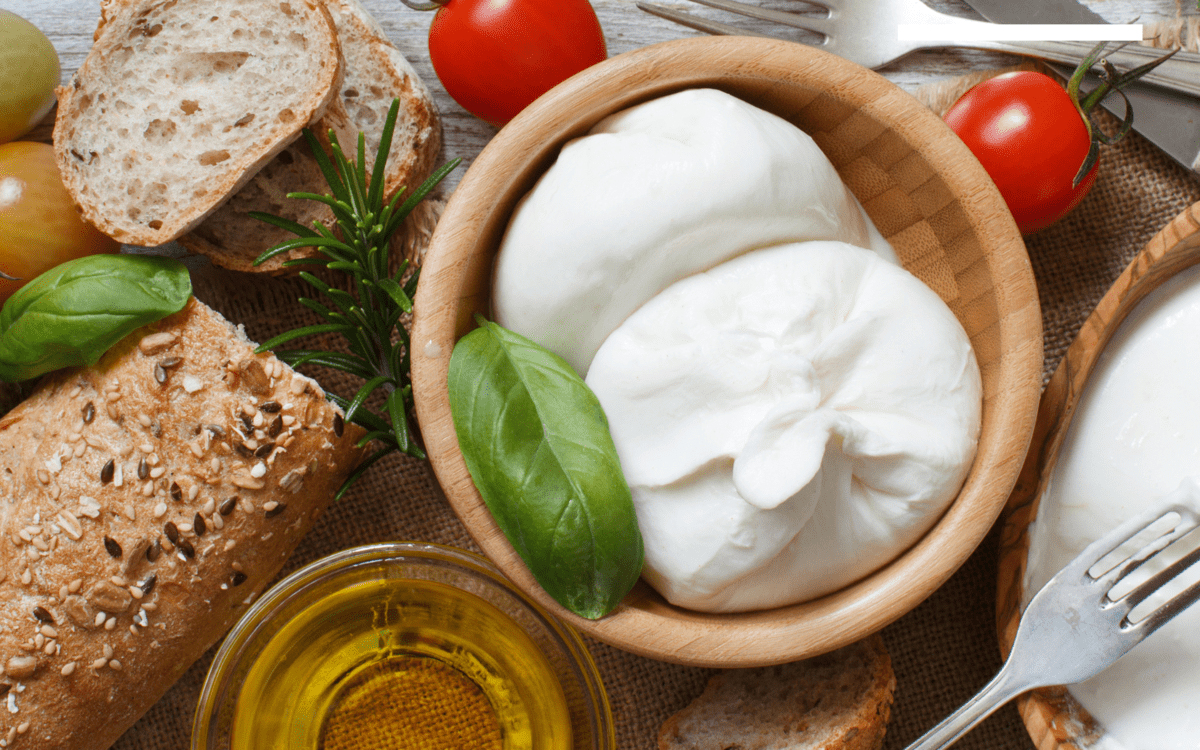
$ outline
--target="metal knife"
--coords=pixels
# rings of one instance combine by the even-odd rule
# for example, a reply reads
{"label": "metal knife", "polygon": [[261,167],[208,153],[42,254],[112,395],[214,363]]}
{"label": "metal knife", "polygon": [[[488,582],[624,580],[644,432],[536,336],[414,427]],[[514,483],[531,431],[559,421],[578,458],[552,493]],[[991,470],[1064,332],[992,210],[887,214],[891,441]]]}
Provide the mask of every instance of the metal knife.
{"label": "metal knife", "polygon": [[[1153,86],[1136,82],[1124,89],[1135,114],[1133,129],[1188,169],[1200,172],[1200,100]],[[963,0],[987,20],[996,23],[1107,23],[1105,19],[1074,0]],[[1120,118],[1124,113],[1124,103],[1118,95],[1105,99],[1104,106]],[[1072,70],[1059,66],[1050,66],[1065,77],[1069,77]],[[1098,83],[1093,76],[1091,84]]]}

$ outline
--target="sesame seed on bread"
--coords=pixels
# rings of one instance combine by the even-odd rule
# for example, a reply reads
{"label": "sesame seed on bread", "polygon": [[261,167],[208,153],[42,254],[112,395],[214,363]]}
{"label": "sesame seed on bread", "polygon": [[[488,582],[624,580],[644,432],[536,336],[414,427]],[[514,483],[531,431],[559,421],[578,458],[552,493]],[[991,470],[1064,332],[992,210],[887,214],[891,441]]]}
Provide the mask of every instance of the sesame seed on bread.
{"label": "sesame seed on bread", "polygon": [[724,671],[711,678],[702,695],[663,724],[658,737],[658,750],[861,750],[878,750],[882,744],[891,709],[895,682],[890,659],[880,636],[875,635],[825,655],[784,665]]}
{"label": "sesame seed on bread", "polygon": [[[394,98],[401,104],[388,158],[384,196],[388,202],[400,189],[415,190],[431,172],[441,144],[440,120],[430,94],[409,62],[357,0],[325,0],[334,22],[344,60],[344,80],[324,119],[313,128],[319,138],[332,129],[348,158],[356,155],[358,132],[365,133],[369,166],[378,150],[388,110]],[[235,195],[194,230],[179,239],[190,250],[208,255],[215,264],[235,270],[282,273],[285,260],[318,255],[313,248],[298,249],[254,267],[253,260],[270,247],[295,237],[291,233],[250,217],[247,212],[256,211],[284,217],[309,227],[316,220],[333,229],[333,213],[321,203],[285,198],[289,192],[328,193],[328,187],[306,142],[301,138],[264,167]]]}
{"label": "sesame seed on bread", "polygon": [[194,299],[178,313],[129,335],[92,367],[66,370],[47,377],[30,397],[0,420],[0,702],[0,738],[9,750],[56,748],[106,750],[229,628],[271,580],[361,457],[359,427],[347,424],[316,383],[269,354],[253,354],[253,343],[221,316]]}
{"label": "sesame seed on bread", "polygon": [[330,14],[319,0],[232,0],[105,0],[93,47],[69,83],[57,89],[58,111],[54,133],[56,157],[65,186],[89,223],[123,243],[148,246],[166,243],[193,228],[300,134],[301,129],[320,118],[339,89],[342,64]]}

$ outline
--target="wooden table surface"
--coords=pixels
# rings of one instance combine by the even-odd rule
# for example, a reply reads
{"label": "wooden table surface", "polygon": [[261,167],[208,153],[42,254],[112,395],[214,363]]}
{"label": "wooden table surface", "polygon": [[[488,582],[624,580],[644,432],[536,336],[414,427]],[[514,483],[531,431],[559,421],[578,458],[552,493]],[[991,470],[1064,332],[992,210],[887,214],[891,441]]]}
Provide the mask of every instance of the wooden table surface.
{"label": "wooden table surface", "polygon": [[[449,97],[437,79],[429,60],[426,39],[432,14],[413,11],[397,0],[361,0],[385,28],[393,42],[400,48],[429,87],[442,114],[444,130],[443,151],[438,163],[461,156],[465,163],[443,183],[443,193],[448,195],[472,160],[497,130],[468,114]],[[64,83],[83,61],[92,44],[92,34],[99,16],[99,0],[0,0],[0,9],[10,10],[33,22],[51,39],[60,57]],[[918,52],[878,71],[903,89],[912,91],[925,84],[980,70],[1014,64],[1015,58],[991,53],[960,49]],[[697,33],[639,11],[630,0],[592,0],[606,37],[609,53],[613,55],[661,41]],[[1180,10],[1196,14],[1194,0],[1083,0],[1086,5],[1112,23],[1151,23],[1175,18]],[[960,0],[925,0],[928,4],[944,12],[965,17],[979,17]],[[803,7],[799,0],[760,0],[763,4],[782,9]],[[685,0],[657,0],[661,3],[691,10],[695,7]],[[815,41],[795,30],[780,34],[798,41]],[[32,137],[49,140],[48,122],[35,131]],[[764,24],[746,26],[763,32],[771,30]],[[712,18],[720,14],[704,11]]]}
{"label": "wooden table surface", "polygon": [[[461,156],[465,163],[443,182],[447,195],[473,159],[497,130],[469,114],[450,98],[436,77],[429,60],[426,38],[433,14],[411,10],[398,0],[362,0],[427,84],[443,117],[444,131],[443,160]],[[51,39],[60,57],[65,82],[88,54],[99,13],[99,0],[0,0],[0,8],[15,12],[34,23]],[[610,56],[661,41],[699,33],[638,10],[632,0],[591,0],[605,33]],[[901,88],[911,91],[920,85],[975,70],[1011,64],[1015,58],[1000,54],[960,49],[917,52],[878,71]],[[1176,0],[1087,0],[1083,3],[1112,23],[1147,23],[1176,17]],[[815,42],[820,39],[797,30],[786,29],[702,9],[686,0],[659,0],[663,4],[739,23],[747,28],[773,33],[798,41]],[[925,0],[933,8],[956,16],[979,18],[962,0]],[[763,5],[783,9],[805,8],[798,0],[764,0]],[[34,133],[48,141],[48,129],[42,128]]]}

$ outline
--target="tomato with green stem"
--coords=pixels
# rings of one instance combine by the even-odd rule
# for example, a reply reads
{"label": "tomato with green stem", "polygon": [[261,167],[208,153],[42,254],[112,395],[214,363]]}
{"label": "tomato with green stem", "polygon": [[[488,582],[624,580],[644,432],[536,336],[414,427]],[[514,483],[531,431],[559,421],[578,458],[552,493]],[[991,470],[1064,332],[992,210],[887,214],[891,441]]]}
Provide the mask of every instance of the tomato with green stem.
{"label": "tomato with green stem", "polygon": [[[1108,136],[1092,124],[1092,113],[1104,97],[1114,91],[1124,97],[1121,87],[1152,69],[1174,52],[1126,73],[1119,73],[1105,60],[1099,59],[1105,45],[1101,42],[1078,67],[1065,89],[1051,77],[1032,71],[1011,72],[985,81],[970,89],[944,115],[945,122],[959,135],[989,174],[1007,204],[1021,232],[1028,234],[1052,225],[1082,201],[1097,177],[1099,143],[1112,143],[1124,136],[1132,126],[1133,114],[1126,101],[1126,115],[1116,136]],[[1079,90],[1084,75],[1098,62],[1104,69],[1100,86],[1082,97]]]}
{"label": "tomato with green stem", "polygon": [[429,30],[429,54],[435,72],[449,95],[466,110],[497,127],[504,124],[541,95],[570,76],[608,57],[601,26],[588,0],[449,0],[433,3],[402,0],[412,8],[437,11]]}
{"label": "tomato with green stem", "polygon": [[944,119],[976,156],[999,190],[1022,233],[1030,233],[1049,226],[1081,202],[1095,180],[1098,164],[1094,163],[1079,182],[1073,182],[1090,149],[1090,135],[1068,94],[1056,81],[1040,72],[1020,71],[1001,75],[975,86],[947,112]]}

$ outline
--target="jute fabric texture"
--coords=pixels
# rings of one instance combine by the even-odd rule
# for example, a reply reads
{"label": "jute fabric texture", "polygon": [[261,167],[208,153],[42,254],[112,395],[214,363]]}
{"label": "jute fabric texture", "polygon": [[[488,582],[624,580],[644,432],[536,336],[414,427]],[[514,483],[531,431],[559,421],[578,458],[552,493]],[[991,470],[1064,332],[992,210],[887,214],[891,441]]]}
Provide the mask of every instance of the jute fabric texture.
{"label": "jute fabric texture", "polygon": [[[1163,225],[1200,198],[1200,177],[1179,166],[1134,133],[1116,146],[1103,149],[1099,176],[1091,193],[1065,221],[1025,239],[1039,288],[1045,332],[1045,374],[1048,378],[1086,316],[1132,257]],[[885,749],[901,749],[974,694],[1000,667],[995,625],[996,529],[961,570],[926,602],[882,632],[897,674],[897,693]],[[420,540],[476,549],[442,497],[423,462],[393,455],[371,469],[348,496],[330,509],[289,560],[285,573],[339,549],[379,541]],[[700,694],[711,670],[682,667],[634,656],[594,641],[588,642],[610,696],[620,750],[650,750],[662,721]],[[267,279],[221,271],[199,262],[193,272],[197,296],[236,322],[244,323],[249,335],[258,340],[313,320],[295,301],[307,288],[295,279]],[[211,651],[114,747],[118,750],[179,750],[188,747],[192,716],[212,655]],[[1030,750],[1033,746],[1013,705],[999,711],[955,746],[964,750]],[[942,82],[916,93],[939,114],[979,77]],[[311,372],[330,390],[349,396],[355,384],[328,371]],[[420,246],[436,214],[437,203],[431,203],[409,241]]]}

